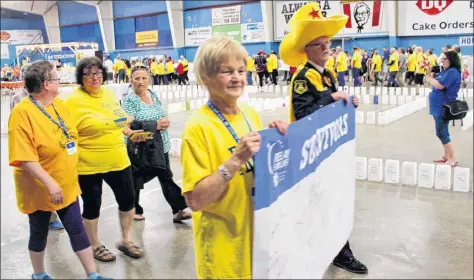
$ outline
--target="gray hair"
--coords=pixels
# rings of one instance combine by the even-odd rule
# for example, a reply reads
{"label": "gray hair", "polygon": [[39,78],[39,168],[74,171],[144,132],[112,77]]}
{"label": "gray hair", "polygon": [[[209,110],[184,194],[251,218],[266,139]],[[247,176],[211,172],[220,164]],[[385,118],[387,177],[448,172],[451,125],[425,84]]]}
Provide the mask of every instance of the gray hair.
{"label": "gray hair", "polygon": [[40,93],[43,87],[44,82],[51,79],[51,72],[55,71],[55,66],[49,61],[42,60],[40,61],[36,61],[29,65],[24,71],[24,78],[25,86],[28,90],[28,92],[33,94],[36,93]]}

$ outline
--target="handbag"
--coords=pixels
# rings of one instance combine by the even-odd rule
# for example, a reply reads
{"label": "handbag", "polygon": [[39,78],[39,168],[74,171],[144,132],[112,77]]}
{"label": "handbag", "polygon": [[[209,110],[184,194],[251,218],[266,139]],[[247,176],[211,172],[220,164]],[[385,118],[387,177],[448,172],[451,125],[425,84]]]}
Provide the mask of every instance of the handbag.
{"label": "handbag", "polygon": [[[468,104],[465,100],[464,90],[462,90],[463,96],[463,100],[456,100],[449,103],[443,105],[443,119],[446,121],[453,121],[453,126],[455,126],[454,121],[457,120],[461,120],[461,126],[463,126],[463,119],[467,114],[469,110],[469,108]],[[446,88],[442,91],[446,94]]]}

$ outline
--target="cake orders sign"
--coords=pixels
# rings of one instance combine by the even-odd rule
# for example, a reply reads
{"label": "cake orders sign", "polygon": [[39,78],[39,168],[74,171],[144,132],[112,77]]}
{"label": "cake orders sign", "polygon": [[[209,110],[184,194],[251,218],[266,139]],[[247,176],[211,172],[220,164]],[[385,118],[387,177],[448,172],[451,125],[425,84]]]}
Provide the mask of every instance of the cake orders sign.
{"label": "cake orders sign", "polygon": [[400,1],[396,3],[399,5],[399,12],[398,27],[400,36],[438,35],[457,34],[461,34],[472,33],[474,26],[473,11],[474,13],[474,1],[432,0],[428,1],[424,0],[416,1]]}

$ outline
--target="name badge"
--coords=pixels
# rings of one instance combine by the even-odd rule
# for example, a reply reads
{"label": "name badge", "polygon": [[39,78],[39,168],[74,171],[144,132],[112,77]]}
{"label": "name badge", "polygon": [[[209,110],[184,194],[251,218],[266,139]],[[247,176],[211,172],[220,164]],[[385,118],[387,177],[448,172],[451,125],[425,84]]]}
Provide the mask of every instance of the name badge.
{"label": "name badge", "polygon": [[71,141],[71,142],[66,143],[66,147],[68,155],[72,155],[76,153],[77,151],[77,150],[75,142]]}

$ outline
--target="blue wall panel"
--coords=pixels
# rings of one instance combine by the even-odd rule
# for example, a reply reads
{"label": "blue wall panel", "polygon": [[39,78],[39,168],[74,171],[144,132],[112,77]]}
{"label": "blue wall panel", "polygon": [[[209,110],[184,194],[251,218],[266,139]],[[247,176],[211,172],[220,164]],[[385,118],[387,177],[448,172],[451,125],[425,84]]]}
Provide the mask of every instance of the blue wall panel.
{"label": "blue wall panel", "polygon": [[80,3],[71,1],[59,1],[58,5],[59,11],[59,22],[60,26],[77,24],[93,22],[98,20],[97,15],[97,11],[95,6]]}
{"label": "blue wall panel", "polygon": [[169,21],[167,14],[161,14],[159,15],[121,19],[114,21],[115,35],[115,44],[117,50],[126,50],[136,48],[135,37],[135,32],[154,30],[158,30],[158,47],[169,47],[173,46]]}
{"label": "blue wall panel", "polygon": [[162,12],[167,12],[166,1],[113,1],[113,12],[114,18],[126,17],[147,14]]}
{"label": "blue wall panel", "polygon": [[99,46],[99,51],[104,49],[99,23],[95,23],[93,24],[81,25],[77,26],[67,27],[60,27],[61,42],[97,42]]}
{"label": "blue wall panel", "polygon": [[[39,15],[29,14],[26,16],[22,15],[22,18],[9,18],[3,15],[0,19],[0,25],[2,30],[41,30],[43,35],[43,40],[45,43],[49,43],[49,39],[48,39],[44,22],[43,17]],[[8,46],[9,50],[9,59],[1,59],[0,62],[1,68],[6,64],[12,65],[16,59],[16,51],[14,45]],[[6,9],[2,9],[2,16],[4,13]]]}
{"label": "blue wall panel", "polygon": [[153,16],[139,17],[135,18],[135,24],[136,32],[146,31],[153,30],[158,30],[158,26],[157,15]]}
{"label": "blue wall panel", "polygon": [[216,1],[192,1],[184,0],[183,3],[183,9],[198,8],[206,7],[224,4],[240,3],[243,1],[241,0],[236,0]]}
{"label": "blue wall panel", "polygon": [[135,32],[135,19],[134,18],[130,18],[126,19],[114,20],[114,27],[115,35],[134,34]]}

